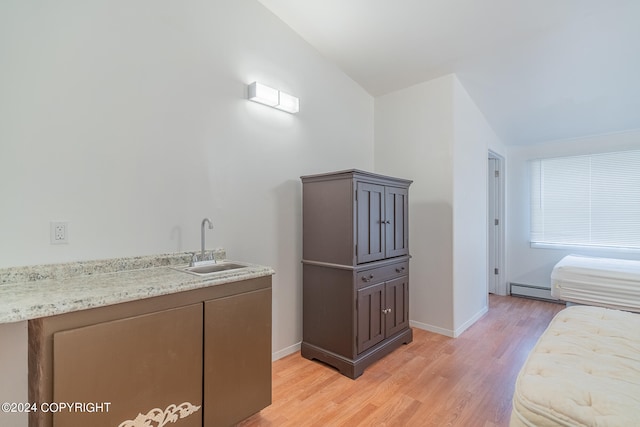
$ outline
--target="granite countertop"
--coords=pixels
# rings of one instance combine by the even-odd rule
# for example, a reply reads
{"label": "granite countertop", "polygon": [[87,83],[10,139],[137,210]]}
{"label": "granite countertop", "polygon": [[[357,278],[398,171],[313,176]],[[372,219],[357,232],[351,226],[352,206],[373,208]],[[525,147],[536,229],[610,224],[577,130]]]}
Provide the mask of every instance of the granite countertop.
{"label": "granite countertop", "polygon": [[[220,272],[210,276],[198,276],[176,270],[176,268],[187,265],[191,257],[190,252],[152,256],[114,259],[0,269],[0,323],[9,323],[147,298],[218,285],[231,282],[272,275],[275,271],[269,267],[244,263],[248,267]],[[224,250],[216,250],[215,260],[224,260],[226,256]]]}

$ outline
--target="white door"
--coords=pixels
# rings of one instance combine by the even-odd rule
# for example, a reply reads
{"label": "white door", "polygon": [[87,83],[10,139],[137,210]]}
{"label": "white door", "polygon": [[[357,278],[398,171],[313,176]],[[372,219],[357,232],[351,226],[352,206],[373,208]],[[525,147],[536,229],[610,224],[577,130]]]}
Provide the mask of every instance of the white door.
{"label": "white door", "polygon": [[501,204],[502,197],[501,186],[501,159],[492,153],[489,153],[488,164],[488,216],[488,270],[488,293],[500,293],[500,286],[502,274],[502,234],[501,232],[503,228],[502,223],[503,222]]}

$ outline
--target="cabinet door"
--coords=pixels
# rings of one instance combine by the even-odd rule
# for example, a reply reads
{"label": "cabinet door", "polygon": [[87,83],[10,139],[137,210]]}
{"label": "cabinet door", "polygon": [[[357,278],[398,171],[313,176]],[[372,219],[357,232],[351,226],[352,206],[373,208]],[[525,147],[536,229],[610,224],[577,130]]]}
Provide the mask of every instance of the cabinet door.
{"label": "cabinet door", "polygon": [[[119,426],[123,422],[139,418],[138,425],[175,414],[182,427],[202,427],[202,303],[189,306],[58,332],[53,335],[53,402],[110,403],[108,409],[94,412],[89,407],[75,411],[61,410],[53,413],[53,427]],[[180,414],[180,407],[187,409]]]}
{"label": "cabinet door", "polygon": [[363,263],[383,259],[385,258],[385,186],[359,182],[357,184],[357,215],[356,219],[357,225],[357,263]]}
{"label": "cabinet door", "polygon": [[408,276],[403,276],[386,282],[385,293],[385,308],[386,312],[385,316],[386,336],[388,337],[408,327],[409,323],[408,312],[409,314],[409,299]]}
{"label": "cabinet door", "polygon": [[386,257],[394,257],[408,254],[408,189],[392,187],[385,187],[385,241]]}
{"label": "cabinet door", "polygon": [[205,303],[204,376],[204,425],[213,427],[233,425],[271,404],[271,288],[204,302]]}
{"label": "cabinet door", "polygon": [[384,315],[382,311],[384,309],[385,287],[385,283],[380,283],[357,291],[357,352],[360,353],[380,342],[385,338],[385,322]]}

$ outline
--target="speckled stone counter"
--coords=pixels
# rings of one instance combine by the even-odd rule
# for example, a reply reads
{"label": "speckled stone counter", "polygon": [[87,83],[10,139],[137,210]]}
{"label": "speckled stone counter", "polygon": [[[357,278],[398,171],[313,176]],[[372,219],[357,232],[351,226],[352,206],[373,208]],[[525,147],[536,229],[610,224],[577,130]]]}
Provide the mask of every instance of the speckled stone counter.
{"label": "speckled stone counter", "polygon": [[[187,265],[191,257],[191,253],[178,253],[153,256],[122,258],[103,260],[0,269],[0,323],[8,323],[32,319],[180,292],[237,281],[272,275],[275,271],[269,267],[244,263],[248,267],[220,272],[209,276],[197,276],[175,269]],[[225,260],[224,250],[216,250],[215,260]]]}

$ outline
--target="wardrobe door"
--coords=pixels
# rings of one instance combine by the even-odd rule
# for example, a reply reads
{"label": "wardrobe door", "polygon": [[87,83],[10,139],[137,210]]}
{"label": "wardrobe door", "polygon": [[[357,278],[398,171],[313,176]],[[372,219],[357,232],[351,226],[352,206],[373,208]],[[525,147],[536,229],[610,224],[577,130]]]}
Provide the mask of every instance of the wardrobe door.
{"label": "wardrobe door", "polygon": [[385,257],[385,186],[359,182],[357,184],[357,218],[357,246],[356,251],[358,264],[384,259]]}
{"label": "wardrobe door", "polygon": [[408,238],[408,189],[404,188],[390,187],[385,187],[385,240],[386,258],[408,255],[409,251]]}

